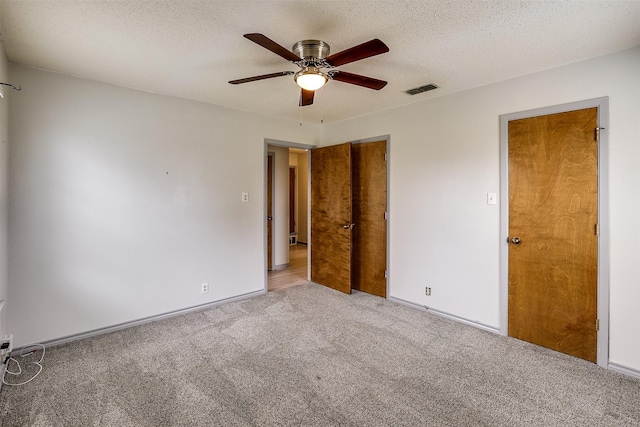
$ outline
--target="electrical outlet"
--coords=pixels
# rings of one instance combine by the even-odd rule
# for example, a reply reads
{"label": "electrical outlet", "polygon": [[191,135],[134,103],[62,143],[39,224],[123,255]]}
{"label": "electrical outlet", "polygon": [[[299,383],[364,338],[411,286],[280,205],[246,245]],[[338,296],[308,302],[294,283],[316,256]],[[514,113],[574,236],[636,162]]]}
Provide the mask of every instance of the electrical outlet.
{"label": "electrical outlet", "polygon": [[209,284],[207,283],[202,283],[201,288],[201,293],[203,293],[204,294],[209,292]]}
{"label": "electrical outlet", "polygon": [[13,335],[5,335],[1,341],[0,344],[0,349],[2,356],[9,353],[13,350]]}
{"label": "electrical outlet", "polygon": [[431,289],[430,287],[426,287],[425,290],[425,295],[427,296],[431,296]]}

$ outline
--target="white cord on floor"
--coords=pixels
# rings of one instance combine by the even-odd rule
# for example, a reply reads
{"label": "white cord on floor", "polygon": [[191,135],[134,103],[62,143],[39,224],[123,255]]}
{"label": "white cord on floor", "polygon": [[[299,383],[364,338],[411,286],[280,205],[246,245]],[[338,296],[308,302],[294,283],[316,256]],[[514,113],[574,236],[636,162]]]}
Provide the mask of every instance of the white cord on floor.
{"label": "white cord on floor", "polygon": [[[33,380],[42,372],[43,368],[41,364],[44,358],[45,352],[45,346],[41,344],[35,344],[29,347],[29,351],[22,350],[20,354],[20,358],[24,358],[36,352],[40,348],[42,348],[42,354],[40,358],[37,362],[31,362],[38,366],[39,370],[29,379],[21,383],[12,383],[6,382],[5,378],[7,374],[14,375],[20,375],[23,371],[19,361],[13,357],[9,356],[4,374],[2,380],[3,384],[11,386],[19,386],[27,384]],[[18,370],[17,372],[13,372],[8,369],[12,361],[16,364]],[[34,346],[37,349],[33,349]]]}

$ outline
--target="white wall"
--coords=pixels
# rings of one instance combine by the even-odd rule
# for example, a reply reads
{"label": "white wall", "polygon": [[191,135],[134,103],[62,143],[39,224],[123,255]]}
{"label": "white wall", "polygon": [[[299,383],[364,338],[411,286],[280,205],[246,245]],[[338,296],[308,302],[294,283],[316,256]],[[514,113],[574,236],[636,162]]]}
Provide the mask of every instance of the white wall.
{"label": "white wall", "polygon": [[[640,371],[640,345],[636,325],[640,324],[640,221],[640,48],[635,49],[380,113],[319,127],[227,110],[223,108],[116,87],[12,65],[9,78],[23,85],[23,92],[11,94],[9,179],[9,327],[18,345],[51,339],[264,289],[264,138],[324,145],[390,134],[390,295],[499,328],[499,206],[486,206],[486,192],[499,192],[499,115],[603,96],[610,96],[610,183],[611,243],[610,360]],[[200,295],[200,282],[210,282],[210,294]],[[0,100],[0,123],[6,139],[6,121]],[[250,203],[240,203],[240,192],[250,192]],[[426,284],[434,289],[431,298],[423,296]],[[0,190],[7,180],[0,175]]]}
{"label": "white wall", "polygon": [[308,199],[307,195],[308,191],[308,156],[307,152],[289,152],[289,167],[296,167],[296,197],[295,218],[297,237],[297,242],[302,243],[307,243],[308,211]]}
{"label": "white wall", "polygon": [[298,154],[290,151],[289,154],[289,166],[297,166],[298,164]]}
{"label": "white wall", "polygon": [[298,216],[299,208],[298,204],[299,200],[298,187],[299,183],[298,160],[298,154],[293,152],[289,151],[289,170],[294,167],[295,173],[295,187],[293,191],[295,192],[293,212],[294,211],[293,219],[295,226],[294,228],[296,233],[296,235],[299,227],[299,220]]}
{"label": "white wall", "polygon": [[268,146],[268,151],[274,153],[274,188],[273,223],[274,257],[274,268],[282,268],[289,263],[289,149],[285,147]]}
{"label": "white wall", "polygon": [[[323,126],[323,146],[390,133],[390,295],[420,305],[426,305],[499,329],[499,247],[503,238],[499,232],[499,205],[486,205],[486,193],[500,191],[499,115],[605,96],[610,96],[610,212],[611,216],[610,291],[610,360],[640,371],[640,342],[637,326],[640,322],[640,182],[640,47],[615,54],[404,107]],[[432,297],[424,296],[424,285],[432,286]]]}
{"label": "white wall", "polygon": [[[11,99],[9,181],[9,326],[17,345],[49,340],[265,289],[265,181],[264,138],[318,144],[319,127],[224,109],[210,105],[146,93],[24,67],[10,65],[11,79],[22,83],[23,91]],[[200,283],[209,282],[210,293],[200,294]],[[248,204],[240,201],[244,190],[251,195]]]}
{"label": "white wall", "polygon": [[[8,108],[11,96],[14,96],[13,89],[3,85],[2,89],[5,94],[5,98],[0,100],[0,338],[8,333],[6,312],[2,307],[8,296],[7,242],[8,220],[8,150],[9,143]],[[8,62],[2,45],[0,43],[0,82],[9,83]]]}
{"label": "white wall", "polygon": [[297,241],[303,243],[308,243],[307,231],[308,223],[308,154],[306,153],[298,153],[297,158],[298,174],[297,178],[298,186],[297,200],[298,206],[298,217],[297,226],[298,236]]}

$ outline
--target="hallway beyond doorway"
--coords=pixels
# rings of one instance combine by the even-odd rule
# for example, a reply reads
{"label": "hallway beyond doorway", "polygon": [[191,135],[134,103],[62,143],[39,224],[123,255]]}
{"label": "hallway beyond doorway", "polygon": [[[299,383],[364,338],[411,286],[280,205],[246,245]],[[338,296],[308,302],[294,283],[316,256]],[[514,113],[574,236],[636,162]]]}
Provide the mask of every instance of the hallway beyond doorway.
{"label": "hallway beyond doorway", "polygon": [[307,262],[307,246],[299,243],[298,244],[289,246],[289,266],[281,270],[269,271],[268,274],[268,291],[274,291],[302,284],[308,283]]}

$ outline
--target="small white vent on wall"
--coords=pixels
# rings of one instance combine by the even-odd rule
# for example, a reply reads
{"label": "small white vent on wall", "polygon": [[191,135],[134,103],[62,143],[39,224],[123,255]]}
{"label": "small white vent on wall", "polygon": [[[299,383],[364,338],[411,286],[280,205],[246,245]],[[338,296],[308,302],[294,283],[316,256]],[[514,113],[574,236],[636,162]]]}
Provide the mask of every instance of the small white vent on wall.
{"label": "small white vent on wall", "polygon": [[438,88],[438,86],[432,83],[423,86],[407,90],[404,92],[410,95],[414,95],[425,92],[433,90]]}

